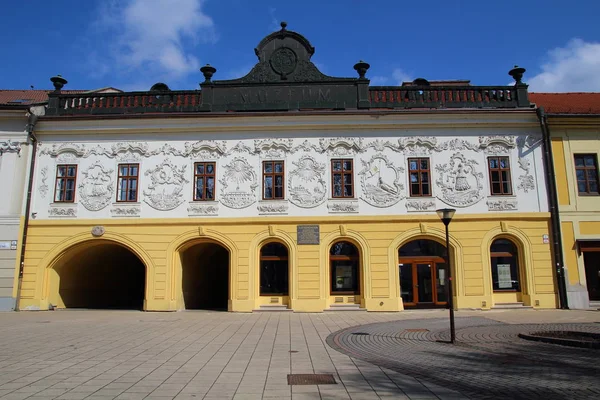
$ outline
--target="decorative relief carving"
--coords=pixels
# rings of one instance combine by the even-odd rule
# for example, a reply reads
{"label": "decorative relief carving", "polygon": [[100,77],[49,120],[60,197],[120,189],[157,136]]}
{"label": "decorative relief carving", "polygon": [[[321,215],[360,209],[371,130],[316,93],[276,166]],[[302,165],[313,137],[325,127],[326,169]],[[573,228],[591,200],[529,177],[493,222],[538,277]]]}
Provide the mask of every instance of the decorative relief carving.
{"label": "decorative relief carving", "polygon": [[359,209],[359,205],[358,201],[354,200],[346,201],[340,200],[342,201],[337,201],[329,201],[327,206],[330,213],[358,213]]}
{"label": "decorative relief carving", "polygon": [[138,203],[134,205],[130,205],[128,206],[124,205],[116,206],[111,209],[111,213],[113,216],[130,217],[137,217],[140,215],[141,209]]}
{"label": "decorative relief carving", "polygon": [[194,159],[214,159],[227,153],[225,140],[220,142],[208,140],[201,140],[193,143],[187,142],[184,145],[185,149],[184,154],[187,157],[191,157]]}
{"label": "decorative relief carving", "polygon": [[394,145],[392,142],[388,141],[384,141],[380,139],[376,139],[376,140],[369,142],[366,146],[365,144],[365,149],[368,148],[372,148],[376,151],[378,152],[382,152],[387,148],[388,148],[396,152],[400,152],[401,150],[400,146],[398,145]]}
{"label": "decorative relief carving", "polygon": [[100,237],[104,235],[105,231],[105,227],[103,226],[94,226],[91,231],[92,236],[96,237]]}
{"label": "decorative relief carving", "polygon": [[437,151],[438,142],[436,137],[407,137],[398,139],[398,151],[402,151],[408,155],[429,154],[433,151]]}
{"label": "decorative relief carving", "polygon": [[241,157],[236,157],[228,164],[224,166],[224,172],[223,177],[219,181],[221,184],[221,192],[220,201],[225,205],[231,208],[239,209],[248,207],[256,201],[257,176],[253,167],[249,164],[247,160]]}
{"label": "decorative relief carving", "polygon": [[40,151],[39,155],[49,155],[54,158],[64,153],[71,153],[78,157],[83,157],[86,153],[84,145],[75,143],[63,143],[61,144],[54,144],[50,147],[44,146]]}
{"label": "decorative relief carving", "polygon": [[363,170],[359,172],[361,182],[362,192],[361,199],[370,204],[376,207],[388,207],[393,205],[403,198],[403,192],[404,188],[400,181],[400,173],[405,170],[401,167],[396,167],[384,154],[376,154],[369,161],[361,160],[363,166]]}
{"label": "decorative relief carving", "polygon": [[242,153],[253,154],[254,150],[240,141],[227,152],[228,156],[229,155],[236,153]]}
{"label": "decorative relief carving", "polygon": [[280,47],[272,53],[269,62],[273,71],[279,75],[282,80],[286,80],[288,75],[292,73],[296,68],[298,62],[298,58],[295,52],[291,49],[287,47]]}
{"label": "decorative relief carving", "polygon": [[304,155],[297,161],[291,163],[296,167],[289,174],[288,184],[289,200],[294,204],[300,207],[306,208],[315,207],[321,204],[325,200],[326,194],[326,183],[324,179],[325,169],[325,164],[317,162],[314,158],[308,155]]}
{"label": "decorative relief carving", "polygon": [[218,215],[218,203],[216,202],[205,203],[195,202],[190,202],[187,209],[190,216],[213,216]]}
{"label": "decorative relief carving", "polygon": [[51,217],[76,217],[76,207],[74,206],[52,206],[48,211],[48,215]]}
{"label": "decorative relief carving", "polygon": [[488,198],[487,202],[488,210],[491,211],[508,211],[517,210],[518,206],[516,199],[508,199]]}
{"label": "decorative relief carving", "polygon": [[98,211],[109,205],[113,196],[114,191],[112,177],[114,169],[106,170],[99,160],[97,161],[86,170],[82,172],[83,178],[78,186],[79,194],[79,199],[82,205],[87,209],[91,211]]}
{"label": "decorative relief carving", "polygon": [[322,150],[320,147],[311,142],[307,139],[305,139],[302,143],[292,148],[291,152],[294,153],[301,150],[303,151],[312,152],[319,152],[319,154]]}
{"label": "decorative relief carving", "polygon": [[510,136],[495,135],[491,136],[479,136],[479,148],[485,152],[489,154],[505,154],[510,152],[510,150],[515,148],[517,144],[515,136]]}
{"label": "decorative relief carving", "polygon": [[0,155],[1,155],[6,152],[16,152],[20,157],[21,147],[21,143],[17,142],[12,142],[9,138],[9,140],[1,142],[0,143]]}
{"label": "decorative relief carving", "polygon": [[47,183],[46,184],[48,169],[48,167],[46,166],[42,168],[40,172],[41,176],[41,181],[38,190],[42,198],[46,198],[45,197],[49,189],[49,187]]}
{"label": "decorative relief carving", "polygon": [[407,211],[414,211],[418,212],[431,211],[435,210],[436,204],[434,200],[426,199],[428,200],[416,199],[411,199],[406,202]]}
{"label": "decorative relief carving", "polygon": [[439,152],[448,150],[455,151],[461,151],[466,150],[479,151],[479,145],[475,144],[463,139],[456,138],[451,140],[447,141],[441,143],[436,146],[435,151]]}
{"label": "decorative relief carving", "polygon": [[482,197],[483,183],[482,185],[483,173],[476,172],[478,163],[474,160],[467,160],[463,154],[459,153],[454,153],[449,163],[441,165],[436,165],[436,169],[439,175],[439,177],[436,182],[441,191],[439,198],[448,204],[458,207],[465,207],[473,205],[480,201]]}
{"label": "decorative relief carving", "polygon": [[258,203],[257,209],[259,214],[284,214],[288,212],[288,208],[289,206],[287,201],[267,201]]}
{"label": "decorative relief carving", "polygon": [[525,172],[518,177],[520,183],[517,188],[527,193],[531,190],[535,190],[535,186],[534,177],[530,173],[531,164],[529,160],[524,157],[520,157],[518,160],[519,167]]}
{"label": "decorative relief carving", "polygon": [[324,153],[326,152],[334,156],[342,156],[354,154],[364,151],[363,140],[362,138],[352,138],[348,137],[346,138],[322,138],[318,141],[322,152]]}
{"label": "decorative relief carving", "polygon": [[293,147],[293,139],[285,139],[269,138],[271,139],[254,140],[254,152],[264,158],[273,158],[284,157],[287,152],[291,152]]}
{"label": "decorative relief carving", "polygon": [[146,190],[144,190],[144,201],[152,207],[158,210],[165,211],[171,210],[183,203],[183,184],[189,182],[185,176],[187,164],[179,168],[172,163],[169,159],[165,159],[163,162],[154,168],[145,172],[145,176],[150,176],[151,182]]}

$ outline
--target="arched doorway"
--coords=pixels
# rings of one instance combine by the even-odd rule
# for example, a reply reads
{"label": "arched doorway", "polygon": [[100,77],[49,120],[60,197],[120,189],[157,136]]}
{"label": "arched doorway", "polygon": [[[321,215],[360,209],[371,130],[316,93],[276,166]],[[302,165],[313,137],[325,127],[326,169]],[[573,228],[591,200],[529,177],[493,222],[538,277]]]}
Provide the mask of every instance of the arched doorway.
{"label": "arched doorway", "polygon": [[415,307],[430,308],[446,306],[448,300],[447,273],[447,266],[444,258],[445,246],[433,240],[419,239],[405,244],[398,250],[400,286],[401,297],[405,308]]}
{"label": "arched doorway", "polygon": [[361,288],[360,281],[360,256],[358,248],[352,243],[347,241],[338,241],[331,245],[329,253],[330,275],[330,293],[334,298],[334,303],[360,303],[360,292]]}
{"label": "arched doorway", "polygon": [[180,254],[182,269],[182,286],[184,309],[228,310],[229,297],[229,270],[230,258],[229,251],[219,244],[211,242],[204,242],[195,244],[182,250]]}
{"label": "arched doorway", "polygon": [[490,247],[490,260],[492,272],[492,282],[495,304],[502,303],[513,303],[522,302],[523,285],[523,281],[519,264],[519,255],[517,245],[511,240],[504,238],[498,238],[493,241]]}
{"label": "arched doorway", "polygon": [[263,245],[260,252],[260,296],[289,296],[289,278],[288,251],[287,247],[280,243],[276,242],[273,242]]}
{"label": "arched doorway", "polygon": [[58,297],[50,296],[50,302],[60,308],[119,309],[143,309],[146,277],[146,268],[142,261],[129,249],[116,243],[105,241],[95,241],[71,248],[59,258],[53,268],[58,278]]}

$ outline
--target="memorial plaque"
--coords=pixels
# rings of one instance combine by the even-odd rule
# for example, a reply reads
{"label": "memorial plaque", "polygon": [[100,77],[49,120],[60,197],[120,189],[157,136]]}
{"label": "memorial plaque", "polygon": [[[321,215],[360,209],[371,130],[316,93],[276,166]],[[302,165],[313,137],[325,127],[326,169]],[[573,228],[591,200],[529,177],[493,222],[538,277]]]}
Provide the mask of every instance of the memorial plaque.
{"label": "memorial plaque", "polygon": [[297,244],[302,245],[316,245],[320,244],[319,235],[319,225],[297,225]]}

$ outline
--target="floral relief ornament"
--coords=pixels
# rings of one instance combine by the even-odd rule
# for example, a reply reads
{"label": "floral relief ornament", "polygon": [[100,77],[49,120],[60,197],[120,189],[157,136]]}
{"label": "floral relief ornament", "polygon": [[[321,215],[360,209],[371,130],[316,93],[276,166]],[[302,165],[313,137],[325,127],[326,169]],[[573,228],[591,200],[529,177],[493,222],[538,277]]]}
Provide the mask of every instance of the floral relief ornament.
{"label": "floral relief ornament", "polygon": [[158,210],[165,211],[171,210],[183,203],[183,187],[184,183],[189,182],[185,176],[186,164],[179,168],[173,164],[166,158],[163,162],[154,168],[145,172],[145,176],[150,176],[151,181],[144,193],[144,201],[152,207]]}
{"label": "floral relief ornament", "polygon": [[465,207],[473,205],[480,201],[482,197],[483,183],[482,185],[483,173],[476,171],[478,163],[474,160],[468,160],[460,153],[455,153],[451,158],[450,162],[442,165],[438,164],[436,167],[439,177],[436,181],[437,186],[441,189],[441,193],[438,197],[447,204],[458,207]]}
{"label": "floral relief ornament", "polygon": [[531,190],[535,189],[534,177],[530,173],[531,164],[529,160],[524,157],[521,157],[517,160],[520,167],[524,172],[524,174],[520,175],[518,178],[520,182],[517,188],[523,190],[526,194]]}
{"label": "floral relief ornament", "polygon": [[312,156],[304,155],[297,161],[291,162],[295,168],[290,171],[288,183],[289,201],[300,207],[307,208],[315,207],[323,203],[326,197],[326,183],[324,179],[325,169],[325,164],[317,162]]}
{"label": "floral relief ornament", "polygon": [[87,209],[91,211],[98,211],[109,205],[112,199],[114,190],[112,179],[113,169],[107,169],[102,165],[100,161],[97,161],[86,170],[82,172],[83,178],[78,186],[79,196],[80,203]]}
{"label": "floral relief ornament", "polygon": [[384,154],[377,154],[372,157],[370,161],[361,160],[363,166],[363,170],[359,172],[362,190],[361,198],[368,203],[376,207],[388,207],[395,204],[404,197],[403,194],[404,187],[400,182],[401,178],[400,174],[404,169],[401,167],[396,167]]}
{"label": "floral relief ornament", "polygon": [[256,173],[247,160],[241,157],[236,157],[228,164],[224,166],[224,175],[219,181],[221,184],[221,190],[220,201],[225,205],[231,208],[239,209],[248,207],[256,201],[256,189],[258,186]]}
{"label": "floral relief ornament", "polygon": [[40,194],[42,198],[46,198],[45,197],[49,189],[49,187],[47,183],[46,184],[48,169],[48,167],[46,166],[42,168],[40,172],[41,176],[41,182],[38,188]]}

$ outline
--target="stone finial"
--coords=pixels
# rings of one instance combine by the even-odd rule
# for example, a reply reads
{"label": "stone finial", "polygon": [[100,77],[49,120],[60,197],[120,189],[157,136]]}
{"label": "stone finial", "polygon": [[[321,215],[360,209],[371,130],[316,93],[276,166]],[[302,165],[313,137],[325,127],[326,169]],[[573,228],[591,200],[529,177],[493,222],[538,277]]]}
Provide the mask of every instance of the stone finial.
{"label": "stone finial", "polygon": [[359,61],[359,62],[354,65],[354,69],[356,70],[359,75],[359,79],[366,79],[365,76],[367,71],[370,67],[370,64],[367,63],[362,60]]}
{"label": "stone finial", "polygon": [[518,66],[519,65],[515,65],[514,68],[509,71],[508,74],[513,77],[513,78],[516,82],[516,85],[520,85],[523,84],[522,79],[523,76],[526,71],[526,69]]}
{"label": "stone finial", "polygon": [[64,85],[68,83],[69,82],[65,79],[59,74],[57,75],[50,78],[50,79],[54,86],[55,90],[55,92],[60,92]]}
{"label": "stone finial", "polygon": [[287,24],[288,26],[287,22],[283,21],[280,23],[281,29],[282,31],[286,30]]}
{"label": "stone finial", "polygon": [[210,64],[206,64],[206,65],[200,68],[200,70],[204,76],[205,79],[204,83],[211,83],[211,79],[214,74],[215,72],[216,74],[216,68],[212,67]]}

